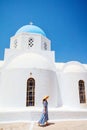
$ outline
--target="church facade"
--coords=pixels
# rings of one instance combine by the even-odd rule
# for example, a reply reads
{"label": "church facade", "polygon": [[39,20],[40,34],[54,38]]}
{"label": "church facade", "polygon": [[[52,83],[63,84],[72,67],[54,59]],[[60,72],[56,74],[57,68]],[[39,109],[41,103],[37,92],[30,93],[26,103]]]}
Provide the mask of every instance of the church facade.
{"label": "church facade", "polygon": [[40,28],[34,25],[25,25],[19,29],[13,37],[11,37],[10,42],[10,47],[9,49],[5,49],[4,60],[0,62],[0,108],[12,107],[21,108],[32,107],[30,106],[37,107],[41,107],[42,105],[42,99],[45,95],[49,95],[49,107],[52,108],[58,108],[62,106],[65,106],[73,108],[87,108],[87,65],[76,61],[72,61],[65,63],[59,63],[55,62],[55,52],[51,50],[51,42],[46,36],[45,32]]}

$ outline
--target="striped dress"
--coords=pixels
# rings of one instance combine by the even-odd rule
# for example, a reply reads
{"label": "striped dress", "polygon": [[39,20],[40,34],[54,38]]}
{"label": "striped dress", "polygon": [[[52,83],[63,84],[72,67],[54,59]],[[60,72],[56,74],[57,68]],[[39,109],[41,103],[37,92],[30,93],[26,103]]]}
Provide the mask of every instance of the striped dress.
{"label": "striped dress", "polygon": [[[44,123],[48,121],[48,103],[45,99],[45,101],[43,101],[43,108],[44,106],[43,112],[39,121],[40,124],[42,125],[46,124]],[[45,113],[44,111],[45,108]]]}

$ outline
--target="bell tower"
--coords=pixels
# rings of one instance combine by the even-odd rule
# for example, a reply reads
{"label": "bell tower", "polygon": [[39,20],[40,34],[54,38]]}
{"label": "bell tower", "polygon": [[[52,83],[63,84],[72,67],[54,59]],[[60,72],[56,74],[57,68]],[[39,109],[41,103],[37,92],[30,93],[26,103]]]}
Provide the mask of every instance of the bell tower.
{"label": "bell tower", "polygon": [[51,42],[46,36],[45,32],[39,27],[32,24],[28,24],[30,25],[25,25],[18,29],[14,36],[13,35],[10,39],[10,47],[9,49],[5,49],[5,53],[4,58],[5,59],[11,58],[10,59],[24,53],[32,53],[30,52],[35,53],[41,55],[53,61],[55,60],[55,52],[53,51],[51,51]]}
{"label": "bell tower", "polygon": [[11,40],[10,47],[12,49],[22,49],[27,50],[25,49],[30,50],[42,50],[47,51],[45,50],[50,51],[51,49],[50,40],[47,38],[45,32],[40,28],[34,25],[30,24],[31,25],[26,25],[20,28],[12,38],[11,36]]}

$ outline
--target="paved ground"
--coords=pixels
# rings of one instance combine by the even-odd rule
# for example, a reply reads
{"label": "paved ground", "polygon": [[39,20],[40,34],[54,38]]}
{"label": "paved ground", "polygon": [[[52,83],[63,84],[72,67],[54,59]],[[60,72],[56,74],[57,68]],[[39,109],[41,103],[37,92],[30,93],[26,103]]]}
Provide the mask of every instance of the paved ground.
{"label": "paved ground", "polygon": [[40,127],[36,125],[38,124],[34,124],[33,129],[34,130],[44,130],[42,129],[47,130],[87,130],[87,121],[61,121],[63,122],[59,121],[57,122],[49,122],[49,125],[45,127]]}
{"label": "paved ground", "polygon": [[40,127],[36,124],[38,123],[32,122],[27,122],[13,123],[3,123],[5,124],[0,123],[0,130],[87,130],[87,120],[81,121],[82,120],[78,121],[57,121],[55,122],[49,121],[49,125],[44,127]]}

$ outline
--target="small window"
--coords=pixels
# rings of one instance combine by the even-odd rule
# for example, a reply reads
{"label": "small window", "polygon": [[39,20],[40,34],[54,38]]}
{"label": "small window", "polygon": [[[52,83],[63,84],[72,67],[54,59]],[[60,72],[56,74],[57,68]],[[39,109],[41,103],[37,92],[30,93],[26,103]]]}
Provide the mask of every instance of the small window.
{"label": "small window", "polygon": [[86,103],[86,101],[85,88],[84,81],[83,80],[79,80],[79,95],[80,103]]}
{"label": "small window", "polygon": [[47,50],[47,44],[48,43],[44,42],[44,49]]}
{"label": "small window", "polygon": [[14,42],[14,48],[17,48],[17,39],[15,39]]}
{"label": "small window", "polygon": [[35,44],[32,43],[34,42],[33,38],[29,38],[28,43],[28,47],[31,47]]}

